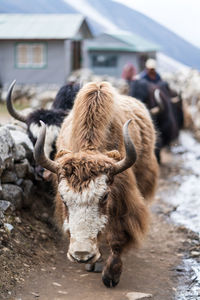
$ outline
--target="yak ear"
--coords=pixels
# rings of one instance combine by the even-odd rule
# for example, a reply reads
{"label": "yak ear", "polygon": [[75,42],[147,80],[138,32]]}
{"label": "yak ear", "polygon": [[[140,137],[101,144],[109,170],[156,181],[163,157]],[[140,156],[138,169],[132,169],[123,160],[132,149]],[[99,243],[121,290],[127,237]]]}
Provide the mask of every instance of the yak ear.
{"label": "yak ear", "polygon": [[65,174],[67,176],[71,176],[73,172],[73,169],[71,165],[69,164],[68,164],[64,166]]}
{"label": "yak ear", "polygon": [[71,153],[71,151],[67,150],[60,150],[56,155],[55,159],[62,157],[64,155]]}
{"label": "yak ear", "polygon": [[121,160],[121,156],[119,152],[117,150],[114,150],[106,152],[106,155],[111,158],[115,159],[116,161],[120,161]]}

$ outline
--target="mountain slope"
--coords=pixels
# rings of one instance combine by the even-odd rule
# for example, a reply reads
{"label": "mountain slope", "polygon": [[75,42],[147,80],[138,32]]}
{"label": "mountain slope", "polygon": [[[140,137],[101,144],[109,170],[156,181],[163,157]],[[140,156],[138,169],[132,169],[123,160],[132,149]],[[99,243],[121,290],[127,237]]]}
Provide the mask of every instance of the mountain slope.
{"label": "mountain slope", "polygon": [[126,6],[111,0],[87,0],[90,5],[96,8],[96,10],[102,14],[111,21],[119,28],[125,30],[135,33],[161,46],[161,51],[170,57],[182,63],[191,67],[200,69],[200,49],[193,45],[174,33],[150,18],[140,13],[135,10],[131,9]]}
{"label": "mountain slope", "polygon": [[10,0],[0,0],[0,13],[76,13],[77,11],[69,4],[68,4],[62,0]]}

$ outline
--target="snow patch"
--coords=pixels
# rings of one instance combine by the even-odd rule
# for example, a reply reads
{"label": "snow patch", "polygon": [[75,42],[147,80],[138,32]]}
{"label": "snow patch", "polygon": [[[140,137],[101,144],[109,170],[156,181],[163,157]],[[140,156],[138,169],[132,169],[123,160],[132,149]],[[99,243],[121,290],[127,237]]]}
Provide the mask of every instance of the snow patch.
{"label": "snow patch", "polygon": [[187,276],[183,279],[184,278],[180,278],[180,284],[177,290],[176,295],[176,300],[193,300],[200,299],[200,264],[196,261],[192,259],[184,259],[183,263],[183,267],[186,272]]}
{"label": "snow patch", "polygon": [[164,200],[171,203],[176,207],[175,211],[171,213],[171,218],[175,223],[184,225],[191,230],[199,234],[200,234],[200,195],[200,143],[196,142],[191,133],[187,132],[181,132],[179,140],[181,144],[172,148],[172,152],[175,154],[181,150],[182,154],[180,154],[182,162],[181,169],[184,170],[184,174],[177,175],[171,178],[171,182],[175,182],[179,184],[179,188],[178,188],[172,193],[168,193],[168,196]]}

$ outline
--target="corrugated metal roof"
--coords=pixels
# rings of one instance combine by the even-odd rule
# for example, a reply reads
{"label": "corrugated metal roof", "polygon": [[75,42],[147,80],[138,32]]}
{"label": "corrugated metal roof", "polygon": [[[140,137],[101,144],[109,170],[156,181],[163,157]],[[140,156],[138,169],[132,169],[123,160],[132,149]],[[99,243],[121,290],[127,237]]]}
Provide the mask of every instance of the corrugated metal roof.
{"label": "corrugated metal roof", "polygon": [[132,33],[128,33],[124,34],[115,34],[111,36],[115,37],[120,40],[128,44],[134,48],[137,50],[135,51],[142,51],[159,50],[160,48],[159,46],[137,35]]}
{"label": "corrugated metal roof", "polygon": [[[115,39],[119,41],[118,45],[117,42],[108,42],[104,43],[104,44],[95,39],[89,43],[88,48],[88,50],[93,50],[93,51],[97,50],[106,51],[116,51],[135,52],[139,52],[156,51],[160,50],[160,46],[157,45],[135,34],[134,34],[127,32],[123,32],[121,33],[116,33],[102,34],[103,37],[103,35],[110,36]],[[123,43],[124,45],[121,44]]]}
{"label": "corrugated metal roof", "polygon": [[75,38],[81,26],[85,20],[84,16],[77,14],[0,14],[0,39],[70,39]]}

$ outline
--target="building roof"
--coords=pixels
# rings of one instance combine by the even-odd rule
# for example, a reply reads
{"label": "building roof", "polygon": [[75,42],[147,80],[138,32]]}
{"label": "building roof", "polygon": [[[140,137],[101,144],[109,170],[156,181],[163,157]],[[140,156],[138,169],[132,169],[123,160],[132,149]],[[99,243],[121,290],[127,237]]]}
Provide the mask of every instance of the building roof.
{"label": "building roof", "polygon": [[[156,51],[160,50],[160,46],[145,39],[135,34],[128,32],[121,32],[117,33],[105,33],[101,35],[92,41],[88,43],[88,50],[99,51],[109,51],[140,52],[147,52]],[[102,43],[101,37],[102,38],[106,36],[107,37],[106,42]],[[110,36],[110,40],[109,42],[109,38]]]}
{"label": "building roof", "polygon": [[79,39],[83,38],[83,37],[80,33],[84,26],[84,38],[89,38],[93,37],[91,31],[83,15],[77,14],[0,14],[0,39]]}

